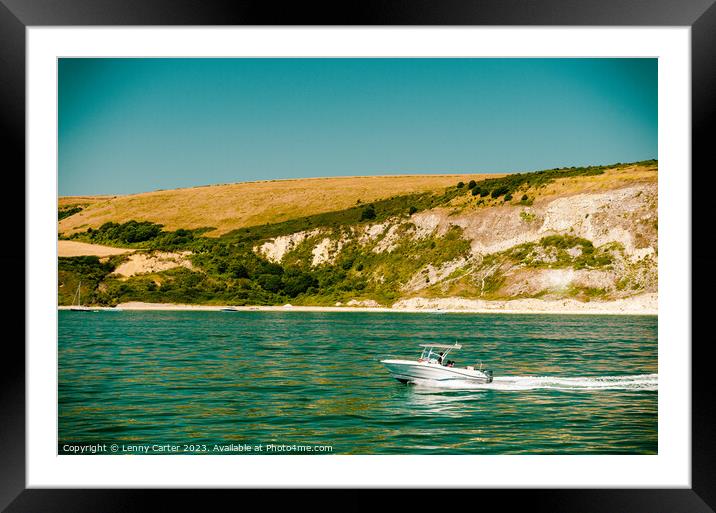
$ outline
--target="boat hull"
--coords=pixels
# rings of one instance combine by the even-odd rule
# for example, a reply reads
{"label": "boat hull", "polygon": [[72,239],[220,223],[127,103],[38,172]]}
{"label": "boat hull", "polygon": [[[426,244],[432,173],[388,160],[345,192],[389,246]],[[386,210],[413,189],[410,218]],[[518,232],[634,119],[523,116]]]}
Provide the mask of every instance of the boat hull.
{"label": "boat hull", "polygon": [[491,383],[493,379],[491,373],[475,369],[471,369],[455,367],[449,367],[434,363],[410,361],[411,360],[382,360],[381,363],[386,366],[392,377],[404,383],[411,383],[422,380],[427,380],[443,382],[467,382],[484,384],[485,383]]}

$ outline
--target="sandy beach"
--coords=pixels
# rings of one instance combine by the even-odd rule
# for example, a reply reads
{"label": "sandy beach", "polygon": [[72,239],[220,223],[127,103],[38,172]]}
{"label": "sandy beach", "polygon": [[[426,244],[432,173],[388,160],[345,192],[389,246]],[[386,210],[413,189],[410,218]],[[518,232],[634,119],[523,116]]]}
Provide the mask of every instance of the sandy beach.
{"label": "sandy beach", "polygon": [[[658,294],[645,294],[625,299],[605,302],[581,302],[574,300],[555,300],[523,299],[503,301],[490,301],[459,298],[440,298],[436,299],[414,298],[399,301],[391,307],[341,306],[296,306],[292,305],[262,306],[200,305],[191,305],[164,303],[129,302],[120,304],[115,309],[109,308],[104,310],[137,310],[192,311],[218,311],[228,308],[233,308],[237,311],[281,311],[344,312],[348,311],[367,312],[482,313],[537,314],[648,315],[658,315]],[[60,306],[59,309],[69,309],[69,306]]]}

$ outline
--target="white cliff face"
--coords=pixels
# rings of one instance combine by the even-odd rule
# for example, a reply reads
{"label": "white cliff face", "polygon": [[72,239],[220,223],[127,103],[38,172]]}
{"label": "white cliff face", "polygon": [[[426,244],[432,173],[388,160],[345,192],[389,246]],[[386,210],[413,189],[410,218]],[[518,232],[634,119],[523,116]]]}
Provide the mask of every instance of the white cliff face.
{"label": "white cliff face", "polygon": [[[414,271],[413,275],[395,287],[405,294],[412,294],[438,284],[446,291],[449,283],[467,276],[478,295],[499,289],[506,297],[526,297],[542,293],[567,294],[576,287],[593,291],[610,290],[620,297],[656,290],[657,269],[657,183],[640,183],[608,191],[589,192],[541,200],[530,206],[512,204],[471,209],[455,212],[443,207],[417,213],[407,217],[394,217],[378,223],[356,225],[339,229],[322,228],[273,238],[254,249],[272,262],[281,262],[287,254],[304,244],[312,267],[334,263],[349,243],[374,254],[391,254],[407,243],[414,244],[429,237],[438,240],[454,227],[461,228],[462,237],[469,242],[470,252],[449,262],[429,263]],[[535,243],[550,235],[566,235],[590,240],[596,249],[615,242],[614,264],[596,269],[548,268],[556,256],[544,251],[541,260],[546,267],[513,264],[487,263],[484,259],[526,243]],[[583,254],[580,245],[564,249],[571,258],[578,258]],[[380,284],[385,271],[371,272],[367,275],[373,283]],[[414,259],[415,255],[405,254],[406,259]]]}
{"label": "white cliff face", "polygon": [[383,234],[388,226],[387,222],[368,225],[358,239],[360,243],[365,244],[374,241]]}
{"label": "white cliff face", "polygon": [[627,254],[632,254],[636,249],[645,247],[638,243],[635,233],[635,225],[647,223],[652,219],[651,204],[656,202],[656,184],[643,184],[602,193],[582,194],[557,199],[549,203],[544,212],[544,221],[539,230],[540,235],[555,233],[569,233],[592,241],[596,247],[610,242],[618,242],[623,245]]}
{"label": "white cliff face", "polygon": [[270,261],[277,263],[281,262],[286,254],[295,249],[308,238],[312,237],[320,233],[320,230],[316,229],[315,230],[298,232],[288,235],[280,236],[263,243],[263,244],[254,250]]}
{"label": "white cliff face", "polygon": [[332,263],[338,255],[343,247],[346,241],[344,237],[340,239],[336,240],[326,237],[321,240],[312,250],[312,261],[311,265],[314,267],[325,263]]}
{"label": "white cliff face", "polygon": [[312,253],[312,267],[329,261],[332,247],[331,240],[330,238],[324,238],[313,248]]}
{"label": "white cliff face", "polygon": [[414,237],[417,239],[423,239],[433,234],[440,225],[443,220],[443,216],[442,216],[434,210],[418,213],[411,216],[411,221],[415,227],[415,232]]}
{"label": "white cliff face", "polygon": [[404,223],[399,223],[391,226],[386,232],[384,237],[377,243],[373,249],[375,253],[391,252],[395,249],[402,238],[408,232],[413,232],[410,226]]}
{"label": "white cliff face", "polygon": [[465,266],[468,261],[464,258],[459,258],[437,266],[429,264],[413,276],[403,287],[404,291],[414,292],[428,287],[446,279],[455,271]]}
{"label": "white cliff face", "polygon": [[639,249],[656,244],[656,230],[649,227],[655,219],[656,184],[640,184],[634,186],[601,193],[588,193],[558,198],[541,205],[526,208],[517,206],[492,207],[453,217],[444,216],[440,224],[450,223],[464,228],[464,236],[470,241],[473,254],[489,254],[503,251],[520,244],[535,242],[548,235],[570,235],[587,239],[597,246],[612,242],[621,243],[628,255]]}
{"label": "white cliff face", "polygon": [[630,258],[632,262],[637,262],[645,259],[648,257],[655,256],[655,251],[654,247],[646,247],[637,249],[631,254]]}

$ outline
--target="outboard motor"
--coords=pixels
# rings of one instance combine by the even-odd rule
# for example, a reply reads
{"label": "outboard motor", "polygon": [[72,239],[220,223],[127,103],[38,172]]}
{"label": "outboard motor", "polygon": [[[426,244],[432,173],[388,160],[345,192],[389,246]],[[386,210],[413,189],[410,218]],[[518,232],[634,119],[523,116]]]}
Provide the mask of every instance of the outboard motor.
{"label": "outboard motor", "polygon": [[485,370],[483,371],[487,378],[488,378],[487,383],[491,383],[493,380],[493,371],[491,370]]}

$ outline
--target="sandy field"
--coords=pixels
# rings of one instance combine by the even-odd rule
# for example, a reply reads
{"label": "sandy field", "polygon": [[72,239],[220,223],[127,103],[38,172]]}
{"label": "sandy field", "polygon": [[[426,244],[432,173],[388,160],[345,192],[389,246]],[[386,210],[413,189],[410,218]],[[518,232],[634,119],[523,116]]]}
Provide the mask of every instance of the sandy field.
{"label": "sandy field", "polygon": [[77,241],[63,240],[58,240],[58,257],[94,256],[102,257],[122,254],[134,252],[132,249],[118,248],[86,243]]}

